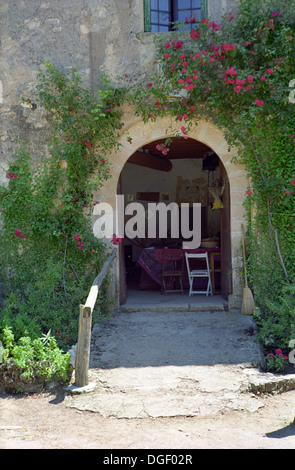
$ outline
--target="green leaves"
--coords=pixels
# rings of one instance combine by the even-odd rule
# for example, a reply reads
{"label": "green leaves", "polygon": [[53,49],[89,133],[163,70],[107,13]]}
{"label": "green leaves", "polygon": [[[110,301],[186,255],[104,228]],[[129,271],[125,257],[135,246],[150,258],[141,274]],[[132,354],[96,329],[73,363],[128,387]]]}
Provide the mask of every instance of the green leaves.
{"label": "green leaves", "polygon": [[42,377],[45,381],[59,380],[65,382],[69,380],[70,364],[70,357],[68,353],[63,353],[57,346],[55,338],[49,336],[47,341],[44,342],[43,338],[33,339],[33,341],[30,337],[24,336],[16,343],[10,346],[11,348],[9,356],[11,359],[22,372],[21,376],[25,379],[36,378]]}
{"label": "green leaves", "polygon": [[[117,134],[122,123],[121,114],[115,106],[119,104],[123,93],[114,91],[108,80],[104,77],[102,88],[96,97],[83,81],[75,68],[68,72],[56,70],[50,63],[46,63],[44,70],[40,72],[38,89],[41,102],[51,117],[53,130],[49,157],[40,157],[38,164],[33,165],[28,148],[20,146],[16,149],[12,164],[8,172],[8,186],[0,187],[0,205],[2,212],[2,222],[0,251],[1,281],[4,292],[2,317],[0,323],[0,339],[4,345],[2,355],[5,360],[13,360],[22,371],[24,377],[40,376],[48,380],[55,378],[67,379],[69,367],[68,357],[61,352],[77,341],[79,306],[85,299],[103,261],[105,248],[93,234],[90,222],[93,207],[92,194],[109,176],[109,167],[105,154],[117,147]],[[83,249],[75,243],[74,233],[79,233],[83,242]],[[106,291],[99,303],[105,304]],[[101,310],[98,304],[96,312]]]}

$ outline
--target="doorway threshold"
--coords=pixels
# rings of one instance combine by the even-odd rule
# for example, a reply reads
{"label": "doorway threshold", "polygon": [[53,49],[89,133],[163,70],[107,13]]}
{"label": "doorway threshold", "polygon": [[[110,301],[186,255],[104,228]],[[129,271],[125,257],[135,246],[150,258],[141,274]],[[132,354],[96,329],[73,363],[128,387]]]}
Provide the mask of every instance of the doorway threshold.
{"label": "doorway threshold", "polygon": [[178,293],[173,293],[161,294],[161,290],[146,290],[132,289],[128,288],[126,304],[120,306],[120,312],[147,311],[223,311],[228,309],[228,302],[220,295],[207,296],[204,294],[189,296],[186,290],[184,294]]}

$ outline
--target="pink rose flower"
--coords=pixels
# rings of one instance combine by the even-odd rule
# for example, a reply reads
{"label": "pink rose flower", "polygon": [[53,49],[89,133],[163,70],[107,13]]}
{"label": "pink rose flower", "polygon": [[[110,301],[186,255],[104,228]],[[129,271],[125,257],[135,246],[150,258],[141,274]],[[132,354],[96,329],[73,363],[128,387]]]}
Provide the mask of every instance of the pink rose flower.
{"label": "pink rose flower", "polygon": [[225,44],[223,44],[222,47],[223,50],[228,52],[229,51],[231,50],[231,44],[229,43]]}
{"label": "pink rose flower", "polygon": [[199,39],[201,35],[199,31],[197,31],[194,29],[192,29],[190,36],[194,41],[197,37]]}
{"label": "pink rose flower", "polygon": [[239,92],[240,94],[240,92],[243,88],[244,87],[237,85],[239,86],[235,86],[234,88],[234,92],[238,94]]}
{"label": "pink rose flower", "polygon": [[24,239],[25,237],[25,235],[20,231],[22,230],[16,229],[14,233],[17,237]]}
{"label": "pink rose flower", "polygon": [[118,245],[122,240],[122,237],[120,237],[115,234],[113,234],[112,242],[114,245]]}
{"label": "pink rose flower", "polygon": [[226,71],[227,74],[230,75],[237,75],[237,72],[234,67],[230,67],[232,68],[228,68]]}

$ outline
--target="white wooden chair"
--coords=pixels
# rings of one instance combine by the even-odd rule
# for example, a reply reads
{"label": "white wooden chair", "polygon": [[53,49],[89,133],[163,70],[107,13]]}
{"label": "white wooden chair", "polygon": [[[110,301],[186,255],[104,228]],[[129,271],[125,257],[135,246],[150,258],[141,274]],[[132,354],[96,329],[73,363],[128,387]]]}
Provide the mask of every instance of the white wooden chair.
{"label": "white wooden chair", "polygon": [[[209,265],[208,252],[204,253],[185,253],[187,270],[188,274],[190,288],[189,291],[189,297],[193,294],[206,294],[207,297],[209,293],[213,295],[212,289],[211,276],[211,271]],[[207,278],[207,290],[193,290],[193,285],[194,279],[198,278]],[[197,266],[197,270],[192,267],[192,260],[196,260],[200,266]]]}

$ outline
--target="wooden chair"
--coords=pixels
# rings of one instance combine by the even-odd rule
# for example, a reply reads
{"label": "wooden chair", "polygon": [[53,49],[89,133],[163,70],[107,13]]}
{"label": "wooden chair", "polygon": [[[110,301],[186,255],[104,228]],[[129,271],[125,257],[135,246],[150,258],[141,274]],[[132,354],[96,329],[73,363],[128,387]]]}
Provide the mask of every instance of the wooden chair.
{"label": "wooden chair", "polygon": [[[182,282],[184,270],[184,256],[182,252],[174,253],[170,251],[165,252],[165,250],[163,251],[162,266],[162,288],[161,286],[162,293],[173,292],[179,292],[184,293],[183,288],[183,282]],[[178,280],[178,288],[175,288],[177,282]]]}
{"label": "wooden chair", "polygon": [[[186,263],[189,281],[190,286],[189,293],[189,297],[193,294],[206,294],[207,297],[210,291],[211,296],[212,294],[211,271],[209,265],[208,253],[185,253],[186,259]],[[193,283],[196,278],[207,278],[207,290],[193,290]],[[196,270],[195,267],[192,267],[192,260],[198,261],[198,265]]]}

